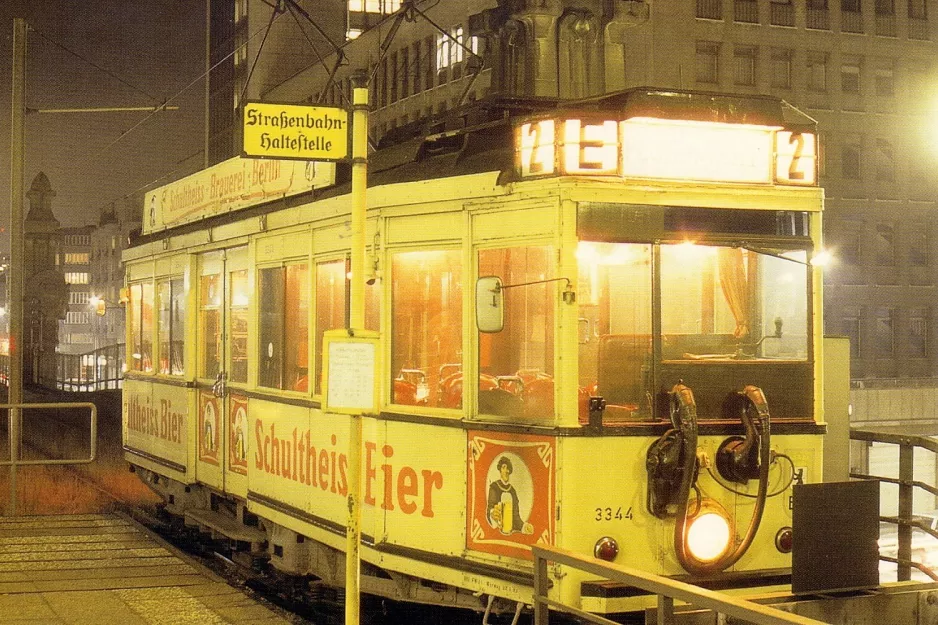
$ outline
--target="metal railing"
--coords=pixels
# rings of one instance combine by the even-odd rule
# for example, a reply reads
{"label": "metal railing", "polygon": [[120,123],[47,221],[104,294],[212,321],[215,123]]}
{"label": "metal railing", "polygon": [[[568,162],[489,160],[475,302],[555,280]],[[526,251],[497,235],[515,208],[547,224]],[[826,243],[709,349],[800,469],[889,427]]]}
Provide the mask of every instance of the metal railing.
{"label": "metal railing", "polygon": [[896,517],[880,516],[880,521],[892,524],[897,526],[897,553],[896,558],[880,555],[881,560],[897,564],[897,581],[907,581],[911,580],[911,569],[915,568],[938,582],[938,574],[924,564],[912,561],[912,529],[916,528],[938,539],[938,532],[925,523],[914,518],[914,494],[916,488],[938,497],[938,488],[914,479],[914,451],[916,447],[938,454],[938,441],[926,436],[896,434],[851,428],[850,437],[853,441],[876,442],[897,445],[899,454],[899,469],[897,478],[873,475],[857,472],[851,472],[850,477],[856,479],[874,480],[882,484],[894,484],[898,486],[898,504]]}
{"label": "metal railing", "polygon": [[[51,403],[34,403],[0,404],[0,410],[8,410],[8,435],[10,454],[8,461],[0,461],[0,466],[10,466],[10,509],[11,515],[16,515],[17,491],[16,483],[17,469],[22,466],[51,465],[67,465],[88,464],[96,460],[97,450],[97,407],[91,402],[53,402]],[[88,457],[72,459],[37,459],[25,460],[20,458],[20,451],[22,444],[22,410],[46,410],[77,409],[87,407],[90,411],[90,434],[89,453]]]}
{"label": "metal railing", "polygon": [[51,384],[45,380],[39,381],[45,386],[59,390],[74,392],[88,392],[104,390],[117,390],[122,388],[123,370],[125,359],[124,344],[116,344],[97,349],[91,352],[80,354],[56,354],[56,380]]}
{"label": "metal railing", "polygon": [[591,558],[587,558],[570,551],[541,545],[534,545],[532,549],[534,556],[534,625],[548,625],[549,608],[555,608],[589,622],[604,625],[617,625],[615,621],[548,598],[548,562],[569,566],[584,572],[641,589],[658,597],[657,618],[658,625],[671,625],[675,623],[674,602],[678,600],[729,617],[763,625],[825,625],[823,622],[730,596],[644,571]]}

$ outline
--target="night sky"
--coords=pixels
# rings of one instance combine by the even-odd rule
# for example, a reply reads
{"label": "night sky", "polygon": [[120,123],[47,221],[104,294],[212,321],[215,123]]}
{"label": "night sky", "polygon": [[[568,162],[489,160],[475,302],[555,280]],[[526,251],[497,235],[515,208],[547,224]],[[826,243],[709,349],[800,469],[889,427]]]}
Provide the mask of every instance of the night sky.
{"label": "night sky", "polygon": [[[37,172],[44,171],[57,194],[51,207],[64,227],[96,223],[102,208],[136,191],[148,189],[200,168],[202,162],[204,94],[204,4],[203,0],[33,0],[26,5],[25,16],[34,30],[28,36],[26,106],[30,109],[149,106],[167,100],[181,110],[161,113],[131,112],[75,114],[27,114],[26,126],[25,188],[29,187]],[[13,0],[0,0],[0,141],[0,223],[7,231],[0,235],[0,250],[9,250],[10,162],[10,109],[13,16],[24,15]]]}

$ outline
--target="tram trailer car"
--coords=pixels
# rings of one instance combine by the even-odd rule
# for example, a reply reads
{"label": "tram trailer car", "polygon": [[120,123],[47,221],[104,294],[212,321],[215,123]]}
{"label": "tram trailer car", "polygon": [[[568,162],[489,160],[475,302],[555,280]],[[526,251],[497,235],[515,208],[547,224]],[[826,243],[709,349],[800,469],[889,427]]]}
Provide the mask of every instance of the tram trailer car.
{"label": "tram trailer car", "polygon": [[[768,586],[791,566],[792,484],[822,480],[821,271],[809,262],[821,246],[822,191],[817,187],[816,130],[812,120],[779,99],[639,89],[579,102],[481,100],[428,128],[400,128],[369,159],[367,276],[349,276],[350,205],[347,167],[330,163],[233,159],[147,194],[140,240],[125,252],[129,359],[123,393],[125,457],[172,512],[290,575],[313,575],[330,585],[343,586],[351,418],[323,411],[323,342],[326,331],[347,327],[349,279],[365,279],[366,329],[379,331],[379,412],[363,416],[362,591],[403,601],[507,610],[532,600],[532,544],[546,544],[664,575]],[[576,570],[550,568],[550,597],[585,610],[614,614],[638,604]]]}

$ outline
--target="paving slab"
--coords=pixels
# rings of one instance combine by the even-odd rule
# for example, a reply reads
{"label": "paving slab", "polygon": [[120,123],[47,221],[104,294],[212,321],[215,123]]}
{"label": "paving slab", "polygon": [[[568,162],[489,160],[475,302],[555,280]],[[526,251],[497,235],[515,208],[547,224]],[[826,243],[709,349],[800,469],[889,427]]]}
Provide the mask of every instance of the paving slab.
{"label": "paving slab", "polygon": [[0,625],[247,625],[252,624],[289,625],[298,621],[252,598],[135,523],[121,516],[105,514],[83,514],[45,517],[0,517]]}

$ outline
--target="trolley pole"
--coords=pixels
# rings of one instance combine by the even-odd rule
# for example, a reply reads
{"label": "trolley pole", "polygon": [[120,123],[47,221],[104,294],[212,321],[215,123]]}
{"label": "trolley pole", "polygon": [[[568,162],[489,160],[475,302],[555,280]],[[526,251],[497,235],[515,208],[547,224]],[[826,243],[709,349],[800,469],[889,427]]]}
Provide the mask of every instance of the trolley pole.
{"label": "trolley pole", "polygon": [[[368,93],[366,77],[363,71],[353,75],[351,203],[351,231],[350,332],[364,329],[365,243],[367,169]],[[352,414],[350,418],[348,512],[346,558],[345,625],[358,625],[360,618],[360,577],[362,449],[362,414]]]}
{"label": "trolley pole", "polygon": [[[22,349],[24,274],[25,270],[23,208],[25,123],[25,67],[27,24],[24,18],[14,18],[13,23],[13,58],[11,124],[12,130],[11,153],[11,249],[10,284],[8,308],[10,313],[8,395],[8,403],[12,405],[22,404],[23,380],[23,358]],[[21,422],[21,409],[11,408],[8,414],[8,423],[10,458],[10,515],[16,515],[17,486],[16,482]]]}

